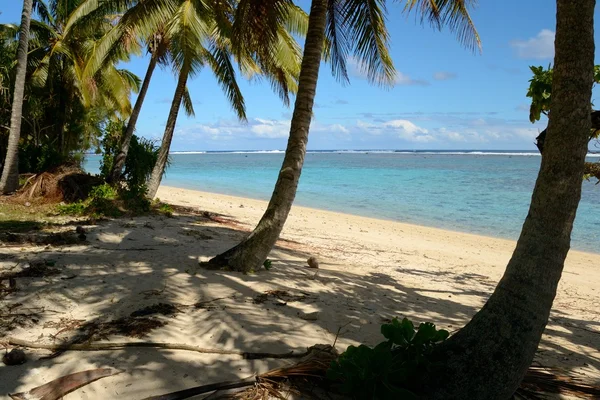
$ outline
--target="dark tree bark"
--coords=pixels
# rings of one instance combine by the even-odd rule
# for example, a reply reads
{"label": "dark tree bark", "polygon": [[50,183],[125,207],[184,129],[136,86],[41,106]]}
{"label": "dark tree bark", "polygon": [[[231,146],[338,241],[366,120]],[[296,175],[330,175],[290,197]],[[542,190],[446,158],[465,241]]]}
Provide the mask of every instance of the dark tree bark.
{"label": "dark tree bark", "polygon": [[7,194],[16,191],[19,185],[18,156],[18,146],[20,138],[24,93],[27,65],[29,33],[33,0],[24,0],[19,35],[19,43],[17,53],[17,62],[15,84],[11,115],[11,123],[6,156],[2,173],[0,180],[0,194]]}
{"label": "dark tree bark", "polygon": [[183,66],[180,72],[174,96],[170,110],[161,145],[158,156],[158,160],[153,169],[151,177],[148,184],[147,197],[151,199],[155,197],[157,191],[163,176],[168,159],[169,152],[178,115],[190,70],[190,65],[186,63]]}
{"label": "dark tree bark", "polygon": [[144,80],[128,122],[126,129],[122,138],[120,151],[116,156],[110,173],[108,179],[109,183],[117,182],[120,179],[127,156],[130,144],[141,109],[154,71],[158,61],[158,54],[153,52],[144,79]]}
{"label": "dark tree bark", "polygon": [[[592,111],[591,116],[591,121],[592,135],[590,135],[590,139],[592,139],[593,133],[598,130],[600,130],[600,111],[596,110],[597,111]],[[536,138],[536,145],[539,151],[543,154],[545,140],[547,132],[547,129],[544,129]]]}
{"label": "dark tree bark", "polygon": [[551,111],[540,171],[533,193],[530,208],[514,253],[499,284],[485,305],[466,326],[439,347],[437,354],[446,366],[435,376],[429,377],[427,389],[429,399],[507,400],[514,393],[531,363],[546,325],[570,245],[570,234],[581,194],[582,177],[591,126],[590,106],[594,64],[594,35],[593,23],[595,0],[558,0],[554,70]]}
{"label": "dark tree bark", "polygon": [[207,268],[224,268],[238,271],[247,272],[261,267],[279,237],[294,201],[302,168],[304,162],[321,59],[324,44],[327,12],[327,0],[313,0],[311,7],[297,94],[285,156],[271,199],[265,212],[255,229],[244,241],[227,251],[215,257],[206,264]]}

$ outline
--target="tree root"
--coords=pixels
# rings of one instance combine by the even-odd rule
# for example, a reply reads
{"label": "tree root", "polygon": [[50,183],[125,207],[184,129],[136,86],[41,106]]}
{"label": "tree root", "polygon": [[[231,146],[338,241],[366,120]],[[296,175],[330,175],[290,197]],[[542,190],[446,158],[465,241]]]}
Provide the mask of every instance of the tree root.
{"label": "tree root", "polygon": [[301,358],[309,352],[297,353],[291,351],[287,353],[246,352],[231,350],[204,348],[196,346],[183,344],[154,342],[131,342],[68,344],[43,344],[24,340],[16,338],[9,338],[9,345],[38,349],[43,349],[55,351],[95,351],[112,350],[126,348],[157,348],[173,350],[180,350],[191,351],[208,354],[234,355],[240,356],[244,359],[260,359],[271,358],[278,359]]}

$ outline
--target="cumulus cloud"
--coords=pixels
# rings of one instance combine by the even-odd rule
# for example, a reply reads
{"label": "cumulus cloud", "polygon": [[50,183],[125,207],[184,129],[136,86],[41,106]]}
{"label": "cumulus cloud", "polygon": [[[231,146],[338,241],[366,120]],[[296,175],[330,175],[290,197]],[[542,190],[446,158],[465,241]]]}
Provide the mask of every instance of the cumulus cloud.
{"label": "cumulus cloud", "polygon": [[550,59],[554,57],[554,44],[555,32],[548,29],[543,29],[534,37],[524,40],[519,40],[519,39],[511,41],[510,44],[516,51],[517,57],[525,59]]}
{"label": "cumulus cloud", "polygon": [[[338,123],[326,123],[313,119],[311,126],[311,141],[314,145],[326,148],[341,148],[354,145],[364,148],[525,148],[532,147],[539,130],[537,126],[520,119],[511,120],[491,116],[486,112],[472,112],[450,113],[433,112],[429,113],[417,112],[418,113],[396,114],[389,113],[373,114],[362,113],[359,120],[346,118]],[[185,148],[206,146],[226,149],[259,147],[263,149],[276,148],[283,148],[290,129],[290,119],[250,118],[246,125],[234,120],[223,120],[179,128],[175,136],[180,145],[186,143]]]}
{"label": "cumulus cloud", "polygon": [[356,124],[356,127],[360,130],[373,135],[391,135],[410,142],[431,142],[434,138],[429,133],[427,129],[418,126],[409,120],[401,119],[396,119],[387,121],[375,123],[371,123],[359,120]]}
{"label": "cumulus cloud", "polygon": [[442,71],[438,71],[433,74],[433,79],[439,81],[451,80],[457,78],[457,74],[452,72]]}

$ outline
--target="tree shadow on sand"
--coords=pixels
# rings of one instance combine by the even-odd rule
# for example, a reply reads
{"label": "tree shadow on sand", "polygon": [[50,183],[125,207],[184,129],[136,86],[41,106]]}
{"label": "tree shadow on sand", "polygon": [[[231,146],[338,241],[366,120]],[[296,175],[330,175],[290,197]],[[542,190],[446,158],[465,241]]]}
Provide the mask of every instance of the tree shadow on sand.
{"label": "tree shadow on sand", "polygon": [[[290,351],[301,352],[313,344],[337,342],[339,349],[358,342],[374,345],[381,340],[380,325],[394,317],[407,317],[416,322],[430,321],[450,331],[458,329],[480,308],[496,285],[488,277],[474,273],[462,274],[393,265],[358,271],[342,263],[322,262],[317,274],[305,266],[312,249],[299,242],[281,240],[271,254],[274,268],[247,275],[200,269],[197,261],[225,250],[241,240],[251,227],[242,225],[226,217],[180,211],[181,215],[171,218],[153,216],[114,220],[87,227],[87,242],[68,246],[33,246],[0,250],[0,267],[5,268],[36,259],[52,260],[62,273],[50,277],[17,279],[17,290],[0,299],[1,324],[10,313],[35,314],[34,318],[2,334],[29,340],[51,343],[74,341],[81,333],[80,324],[62,332],[57,323],[62,319],[83,320],[82,324],[100,324],[131,316],[132,312],[161,303],[177,306],[181,311],[172,315],[151,315],[167,325],[148,331],[144,340],[186,344],[241,351],[284,353]],[[90,368],[111,366],[127,372],[94,383],[79,390],[90,398],[140,398],[197,385],[241,378],[282,365],[289,361],[276,359],[246,360],[240,357],[146,348],[128,348],[116,350],[91,352],[68,351],[53,359],[38,359],[48,351],[29,351],[29,361],[23,365],[1,368],[0,394],[12,393],[33,387],[62,375]],[[600,331],[599,322],[578,321],[555,310],[536,361],[569,369],[585,367],[599,370],[598,348]],[[134,339],[112,335],[108,339],[121,342]],[[444,290],[426,282],[446,282]],[[317,312],[316,320],[307,320],[303,316]]]}

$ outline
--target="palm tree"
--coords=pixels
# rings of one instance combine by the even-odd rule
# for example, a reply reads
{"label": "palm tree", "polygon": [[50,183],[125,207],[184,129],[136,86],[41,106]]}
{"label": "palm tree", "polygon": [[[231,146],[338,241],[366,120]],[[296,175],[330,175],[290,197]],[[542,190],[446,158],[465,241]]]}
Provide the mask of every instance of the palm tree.
{"label": "palm tree", "polygon": [[99,113],[125,119],[131,112],[130,94],[132,90],[137,91],[140,84],[139,79],[128,71],[115,66],[118,61],[127,61],[130,53],[139,53],[139,48],[135,41],[129,40],[127,51],[123,51],[109,63],[105,63],[90,74],[87,67],[89,63],[88,59],[94,55],[101,40],[114,27],[111,19],[105,15],[97,14],[87,18],[75,16],[75,12],[85,4],[87,0],[77,0],[66,2],[58,0],[52,0],[48,6],[37,9],[41,19],[32,21],[32,31],[36,44],[31,51],[31,64],[35,67],[31,74],[32,84],[43,89],[52,100],[56,99],[55,106],[59,111],[49,108],[48,112],[55,113],[51,135],[55,137],[61,153],[68,154],[72,149],[80,146],[82,141],[86,142],[95,141],[100,134],[100,126],[96,122]]}
{"label": "palm tree", "polygon": [[[325,41],[330,45],[326,52],[326,57],[331,59],[332,72],[342,80],[347,81],[346,59],[351,50],[372,82],[388,85],[393,83],[395,72],[388,50],[388,36],[385,25],[386,8],[384,2],[364,0],[312,0],[297,97],[291,122],[290,133],[282,166],[268,207],[255,229],[243,242],[205,263],[207,268],[222,268],[245,272],[257,269],[263,264],[280,235],[294,200],[305,157],[320,64]],[[272,25],[283,18],[279,12],[286,0],[276,0],[257,2],[250,0],[242,0],[237,10],[235,28],[243,43],[269,42],[274,36]],[[461,40],[474,46],[479,45],[479,39],[471,21],[464,1],[435,0],[412,0],[407,3],[406,10],[417,9],[439,27],[445,23],[458,33]]]}
{"label": "palm tree", "polygon": [[531,363],[546,325],[570,245],[570,236],[581,194],[582,179],[591,126],[590,111],[594,66],[594,14],[595,0],[557,0],[557,16],[551,110],[540,170],[532,196],[531,204],[515,249],[504,274],[494,292],[484,306],[465,327],[446,341],[438,350],[438,356],[446,367],[428,379],[429,399],[506,399],[511,397]]}
{"label": "palm tree", "polygon": [[148,41],[148,51],[151,55],[147,70],[139,93],[135,104],[122,137],[120,149],[116,155],[108,178],[108,183],[117,182],[121,176],[128,152],[131,140],[133,136],[138,118],[154,71],[158,63],[165,64],[168,47],[168,43],[164,32],[160,31],[153,34]]}
{"label": "palm tree", "polygon": [[[232,107],[240,120],[246,121],[245,103],[237,82],[231,51],[233,45],[231,35],[232,28],[231,18],[235,8],[235,2],[214,1],[203,4],[209,9],[201,9],[195,1],[188,0],[180,1],[180,5],[168,23],[166,32],[169,39],[173,63],[179,74],[177,84],[157,161],[148,184],[147,196],[153,199],[158,189],[164,172],[181,102],[185,99],[185,86],[189,77],[195,75],[203,67],[208,66],[225,92]],[[267,77],[285,103],[289,102],[288,93],[296,89],[295,78],[299,72],[300,49],[291,35],[295,33],[303,33],[306,27],[303,23],[304,13],[298,8],[292,5],[285,5],[285,18],[276,24],[274,41],[268,45],[253,43],[243,43],[243,51],[238,52],[236,59],[243,73],[247,76],[261,75]],[[192,106],[188,99],[187,110]]]}
{"label": "palm tree", "polygon": [[0,193],[5,194],[13,192],[18,188],[19,179],[18,164],[18,148],[21,130],[21,123],[27,65],[28,52],[29,30],[33,4],[33,0],[24,0],[21,22],[19,33],[19,44],[17,52],[17,68],[11,116],[11,121],[9,139],[6,156],[0,181]]}

